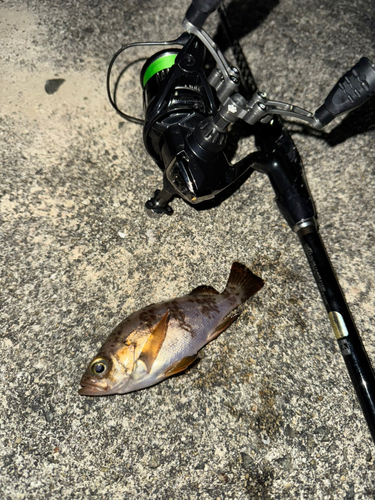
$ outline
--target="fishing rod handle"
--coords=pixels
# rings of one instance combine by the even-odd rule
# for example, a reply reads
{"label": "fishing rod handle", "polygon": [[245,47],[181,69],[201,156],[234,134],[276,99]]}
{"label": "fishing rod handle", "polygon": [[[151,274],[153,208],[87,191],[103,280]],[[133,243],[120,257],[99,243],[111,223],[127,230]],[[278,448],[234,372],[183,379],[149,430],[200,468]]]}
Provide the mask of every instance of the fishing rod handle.
{"label": "fishing rod handle", "polygon": [[322,240],[316,227],[312,226],[297,232],[310,265],[324,303],[336,338],[367,423],[372,437],[375,443],[375,377],[373,369],[351,314]]}

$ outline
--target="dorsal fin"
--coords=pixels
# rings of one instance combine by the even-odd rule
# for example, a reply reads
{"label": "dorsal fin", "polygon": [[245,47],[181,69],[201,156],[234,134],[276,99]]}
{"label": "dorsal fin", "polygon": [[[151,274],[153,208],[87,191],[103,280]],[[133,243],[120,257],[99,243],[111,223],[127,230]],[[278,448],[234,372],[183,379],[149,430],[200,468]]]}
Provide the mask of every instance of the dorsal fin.
{"label": "dorsal fin", "polygon": [[138,359],[144,362],[148,373],[150,373],[153,364],[164,341],[166,334],[168,326],[169,316],[169,309],[154,328],[150,334],[144,346],[143,347]]}
{"label": "dorsal fin", "polygon": [[219,292],[214,288],[208,285],[200,285],[192,290],[189,294],[190,295],[206,295],[219,294]]}

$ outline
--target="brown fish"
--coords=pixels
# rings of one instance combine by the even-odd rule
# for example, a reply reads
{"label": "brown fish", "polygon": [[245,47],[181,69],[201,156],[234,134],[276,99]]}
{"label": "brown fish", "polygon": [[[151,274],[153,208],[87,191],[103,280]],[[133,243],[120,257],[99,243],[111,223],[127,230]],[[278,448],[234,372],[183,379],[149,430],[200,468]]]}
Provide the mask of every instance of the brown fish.
{"label": "brown fish", "polygon": [[242,264],[234,261],[225,290],[221,294],[209,286],[199,286],[187,295],[165,302],[150,305],[132,314],[118,325],[109,336],[96,356],[90,363],[80,382],[81,387],[79,391],[80,395],[100,396],[121,393],[127,393],[153,385],[168,377],[184,370],[196,359],[198,351],[206,344],[214,339],[238,317],[240,313],[229,315],[233,310],[262,288],[264,281],[255,275]]}

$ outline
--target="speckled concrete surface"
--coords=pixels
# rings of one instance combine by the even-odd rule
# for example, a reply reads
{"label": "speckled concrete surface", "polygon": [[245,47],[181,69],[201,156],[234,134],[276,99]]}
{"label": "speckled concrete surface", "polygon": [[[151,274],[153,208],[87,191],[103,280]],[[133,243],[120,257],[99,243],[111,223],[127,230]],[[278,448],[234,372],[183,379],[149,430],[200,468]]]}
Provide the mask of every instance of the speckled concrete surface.
{"label": "speckled concrete surface", "polygon": [[[105,76],[110,57],[123,43],[138,40],[170,39],[180,34],[180,24],[189,2],[176,3],[157,0],[98,1],[70,0],[63,2],[7,0],[0,2],[0,139],[1,164],[0,233],[1,352],[0,497],[6,499],[130,498],[151,499],[375,499],[374,448],[302,249],[275,207],[268,179],[256,173],[229,199],[214,209],[197,212],[177,199],[174,216],[153,220],[144,213],[143,203],[161,183],[161,174],[143,150],[141,127],[123,122],[111,108],[106,98]],[[201,360],[184,373],[149,389],[128,395],[94,399],[77,395],[79,381],[88,361],[118,321],[143,305],[183,294],[203,282],[222,290],[234,259],[242,261],[265,279],[266,287],[244,307],[240,320],[201,352]],[[237,17],[237,29],[260,88],[276,99],[288,101],[312,110],[318,107],[336,79],[363,55],[375,59],[375,18],[371,0],[307,0],[303,3],[269,0],[265,2],[241,2],[245,11]],[[363,110],[342,118],[320,138],[289,125],[301,153],[320,218],[321,231],[370,357],[375,363],[375,221],[375,113],[374,100]],[[141,95],[136,67],[122,90],[130,112],[141,113]],[[218,21],[214,14],[206,26],[213,35]],[[251,140],[241,144],[239,154],[252,150]],[[52,79],[61,79],[59,88],[44,87]]]}

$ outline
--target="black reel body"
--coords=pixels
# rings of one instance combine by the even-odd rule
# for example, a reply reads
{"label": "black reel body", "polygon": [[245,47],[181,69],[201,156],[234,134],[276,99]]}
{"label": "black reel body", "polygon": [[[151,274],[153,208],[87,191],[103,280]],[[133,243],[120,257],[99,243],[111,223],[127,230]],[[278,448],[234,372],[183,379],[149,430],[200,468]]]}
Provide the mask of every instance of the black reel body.
{"label": "black reel body", "polygon": [[227,132],[219,132],[210,146],[200,144],[199,137],[207,119],[217,113],[218,102],[212,91],[204,71],[206,52],[204,45],[192,34],[183,49],[169,49],[159,52],[146,61],[141,72],[141,83],[143,88],[145,120],[143,134],[145,146],[148,152],[164,172],[163,190],[157,190],[153,198],[146,203],[146,207],[157,213],[171,214],[172,210],[168,203],[173,196],[178,195],[190,203],[195,204],[211,199],[233,182],[234,172],[223,151],[227,136]]}

